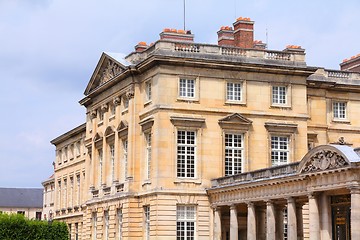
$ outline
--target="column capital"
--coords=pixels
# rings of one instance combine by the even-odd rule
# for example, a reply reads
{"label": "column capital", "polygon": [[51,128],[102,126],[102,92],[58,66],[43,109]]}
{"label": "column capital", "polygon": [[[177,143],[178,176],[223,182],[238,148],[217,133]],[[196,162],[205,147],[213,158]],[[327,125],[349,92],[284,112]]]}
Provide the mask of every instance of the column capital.
{"label": "column capital", "polygon": [[236,205],[235,204],[231,204],[230,206],[230,210],[232,210],[236,209]]}
{"label": "column capital", "polygon": [[358,186],[351,186],[350,188],[349,186],[350,193],[353,194],[360,194],[360,187]]}
{"label": "column capital", "polygon": [[314,192],[310,192],[309,194],[308,192],[308,198],[311,199],[315,199],[317,197],[318,193]]}
{"label": "column capital", "polygon": [[266,199],[265,202],[267,206],[274,205],[274,201],[270,199]]}
{"label": "column capital", "polygon": [[254,202],[246,202],[247,206],[250,207],[254,207]]}
{"label": "column capital", "polygon": [[295,203],[295,198],[293,197],[288,197],[287,200],[288,205],[290,203]]}

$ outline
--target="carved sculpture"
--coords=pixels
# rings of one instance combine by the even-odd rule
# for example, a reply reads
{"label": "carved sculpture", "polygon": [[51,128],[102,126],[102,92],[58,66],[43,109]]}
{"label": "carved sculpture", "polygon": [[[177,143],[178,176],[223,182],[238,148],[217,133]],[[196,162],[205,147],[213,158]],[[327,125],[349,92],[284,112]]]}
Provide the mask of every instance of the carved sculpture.
{"label": "carved sculpture", "polygon": [[301,171],[302,172],[307,172],[320,171],[329,169],[333,169],[341,167],[342,167],[349,164],[348,163],[344,158],[344,157],[333,151],[329,150],[321,150],[313,155],[309,160],[303,167]]}
{"label": "carved sculpture", "polygon": [[109,61],[107,66],[102,73],[102,75],[100,77],[100,84],[104,84],[105,83],[117,75],[121,73],[122,69],[114,62],[110,60]]}

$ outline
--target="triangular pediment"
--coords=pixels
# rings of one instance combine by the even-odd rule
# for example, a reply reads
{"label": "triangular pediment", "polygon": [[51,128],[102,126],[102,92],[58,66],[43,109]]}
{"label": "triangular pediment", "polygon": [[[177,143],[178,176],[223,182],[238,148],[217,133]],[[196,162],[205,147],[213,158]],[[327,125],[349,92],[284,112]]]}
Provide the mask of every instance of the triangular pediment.
{"label": "triangular pediment", "polygon": [[108,82],[115,77],[119,75],[123,72],[125,71],[126,67],[113,53],[114,56],[108,53],[102,53],[102,54],[98,63],[93,73],[87,86],[85,91],[85,95],[88,95],[91,91],[104,84]]}
{"label": "triangular pediment", "polygon": [[232,123],[237,124],[235,123],[242,124],[252,124],[252,121],[250,120],[238,113],[234,113],[234,114],[229,115],[219,120],[219,124],[220,122],[225,123]]}
{"label": "triangular pediment", "polygon": [[246,130],[247,129],[251,126],[252,122],[252,121],[238,113],[234,113],[232,114],[227,116],[221,119],[219,119],[219,124],[222,128],[237,129],[242,129]]}

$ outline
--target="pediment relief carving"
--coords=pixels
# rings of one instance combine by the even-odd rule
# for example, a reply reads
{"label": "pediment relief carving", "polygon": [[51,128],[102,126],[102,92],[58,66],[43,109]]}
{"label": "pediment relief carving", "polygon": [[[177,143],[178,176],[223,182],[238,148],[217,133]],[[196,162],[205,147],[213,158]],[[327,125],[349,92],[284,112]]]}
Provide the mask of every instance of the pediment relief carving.
{"label": "pediment relief carving", "polygon": [[109,59],[108,59],[107,63],[101,72],[100,70],[99,73],[99,84],[101,85],[107,82],[111,79],[118,75],[123,71],[122,67],[113,61]]}
{"label": "pediment relief carving", "polygon": [[252,121],[238,113],[234,113],[223,118],[218,121],[219,125],[223,128],[236,129],[247,129],[252,125]]}
{"label": "pediment relief carving", "polygon": [[305,173],[321,171],[340,168],[349,165],[349,162],[337,151],[332,149],[328,149],[324,148],[326,149],[318,149],[320,150],[314,152],[309,156],[305,156],[303,161],[305,162],[301,164],[299,171],[301,173]]}

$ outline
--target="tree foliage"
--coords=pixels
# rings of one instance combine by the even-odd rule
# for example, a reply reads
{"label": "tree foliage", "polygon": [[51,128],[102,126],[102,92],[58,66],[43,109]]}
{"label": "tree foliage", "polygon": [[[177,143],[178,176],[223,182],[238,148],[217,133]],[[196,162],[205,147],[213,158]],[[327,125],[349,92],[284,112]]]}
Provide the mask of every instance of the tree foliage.
{"label": "tree foliage", "polygon": [[69,235],[67,227],[65,223],[55,221],[50,223],[46,221],[32,220],[26,219],[23,215],[19,214],[8,214],[0,213],[0,239],[5,240],[69,240],[68,234]]}

